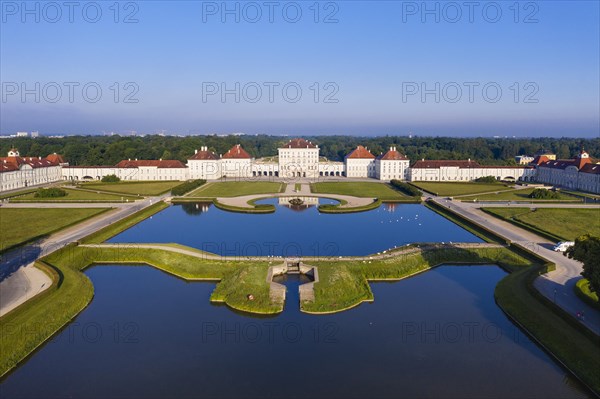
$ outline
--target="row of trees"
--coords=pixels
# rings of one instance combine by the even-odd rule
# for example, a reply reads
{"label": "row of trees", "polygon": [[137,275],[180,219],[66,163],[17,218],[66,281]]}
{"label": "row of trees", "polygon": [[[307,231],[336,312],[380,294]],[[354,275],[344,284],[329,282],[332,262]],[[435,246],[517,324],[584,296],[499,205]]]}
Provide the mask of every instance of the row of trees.
{"label": "row of trees", "polygon": [[[277,155],[277,148],[288,141],[288,137],[259,135],[251,136],[192,136],[182,137],[152,135],[143,137],[99,136],[69,136],[62,138],[24,138],[4,139],[0,141],[0,154],[5,155],[11,147],[17,147],[24,156],[44,156],[55,152],[63,155],[73,165],[112,165],[124,159],[173,159],[184,161],[194,154],[194,150],[206,146],[220,155],[236,144],[241,144],[253,157],[261,157]],[[583,146],[593,156],[600,156],[600,139],[552,138],[527,138],[511,139],[477,138],[423,137],[412,138],[395,136],[375,137],[335,136],[304,136],[321,147],[321,155],[333,160],[340,160],[359,144],[366,146],[377,156],[391,146],[395,146],[412,160],[424,159],[465,159],[470,158],[489,165],[504,165],[513,164],[515,155],[532,155],[542,149],[556,153],[559,158],[569,158],[575,156]]]}

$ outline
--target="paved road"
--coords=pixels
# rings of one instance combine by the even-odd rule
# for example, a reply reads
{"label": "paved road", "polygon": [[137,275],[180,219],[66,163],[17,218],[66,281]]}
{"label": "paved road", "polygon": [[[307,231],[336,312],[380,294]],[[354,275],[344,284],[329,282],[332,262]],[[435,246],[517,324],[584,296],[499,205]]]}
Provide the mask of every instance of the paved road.
{"label": "paved road", "polygon": [[[112,210],[101,214],[93,218],[63,230],[30,244],[7,252],[1,255],[0,262],[0,314],[5,314],[15,301],[20,301],[19,297],[28,299],[40,288],[33,284],[23,284],[28,278],[24,267],[31,266],[37,259],[47,255],[65,246],[128,216],[167,197],[163,196],[151,198],[127,204],[120,204]],[[74,208],[79,208],[81,204],[67,204]]]}
{"label": "paved road", "polygon": [[[589,306],[579,299],[574,293],[575,283],[581,278],[582,264],[566,257],[562,253],[551,250],[555,243],[545,239],[509,223],[486,214],[478,208],[482,205],[453,201],[449,201],[440,197],[434,197],[434,201],[491,230],[510,241],[515,242],[535,252],[544,258],[556,264],[556,270],[536,278],[534,285],[541,293],[566,311],[575,316],[580,312],[584,312],[584,317],[580,322],[600,336],[600,312]],[[572,204],[551,204],[555,208],[571,208]],[[599,206],[595,204],[595,208],[600,210]]]}

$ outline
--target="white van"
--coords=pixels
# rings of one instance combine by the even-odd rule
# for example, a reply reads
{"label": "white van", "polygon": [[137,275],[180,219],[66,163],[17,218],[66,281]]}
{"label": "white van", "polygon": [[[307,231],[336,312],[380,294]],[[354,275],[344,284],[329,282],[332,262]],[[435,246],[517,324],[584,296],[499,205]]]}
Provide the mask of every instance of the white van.
{"label": "white van", "polygon": [[561,241],[556,244],[553,249],[556,252],[564,252],[570,247],[574,245],[575,243],[571,241]]}

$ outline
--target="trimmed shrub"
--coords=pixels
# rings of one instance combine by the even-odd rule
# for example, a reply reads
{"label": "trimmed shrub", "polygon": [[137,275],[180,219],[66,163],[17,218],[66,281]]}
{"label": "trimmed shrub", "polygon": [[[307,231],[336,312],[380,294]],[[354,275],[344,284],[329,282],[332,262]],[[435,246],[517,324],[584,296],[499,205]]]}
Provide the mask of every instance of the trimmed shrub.
{"label": "trimmed shrub", "polygon": [[201,186],[206,183],[206,180],[202,179],[197,179],[199,180],[194,180],[185,182],[179,185],[178,185],[171,189],[171,194],[174,196],[181,196]]}
{"label": "trimmed shrub", "polygon": [[486,177],[481,177],[474,180],[475,182],[482,183],[496,183],[499,181],[493,176],[484,176]]}
{"label": "trimmed shrub", "polygon": [[399,180],[393,180],[389,183],[399,191],[407,195],[415,197],[419,197],[423,194],[420,190],[413,186],[409,184],[403,182]]}
{"label": "trimmed shrub", "polygon": [[108,183],[113,183],[120,182],[121,180],[119,177],[114,174],[110,175],[108,175],[103,177],[101,180],[101,182]]}
{"label": "trimmed shrub", "polygon": [[34,197],[39,198],[53,198],[64,197],[68,195],[68,194],[65,190],[58,188],[56,188],[52,187],[54,188],[43,189],[43,188],[38,190],[34,195]]}

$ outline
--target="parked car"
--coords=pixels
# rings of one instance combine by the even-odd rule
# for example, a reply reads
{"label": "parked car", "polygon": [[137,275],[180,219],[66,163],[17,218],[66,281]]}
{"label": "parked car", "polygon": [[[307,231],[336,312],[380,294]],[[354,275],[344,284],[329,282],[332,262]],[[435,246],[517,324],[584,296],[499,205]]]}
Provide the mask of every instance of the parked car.
{"label": "parked car", "polygon": [[575,245],[575,243],[571,241],[561,241],[556,244],[553,249],[556,252],[564,252],[570,247],[574,245]]}

